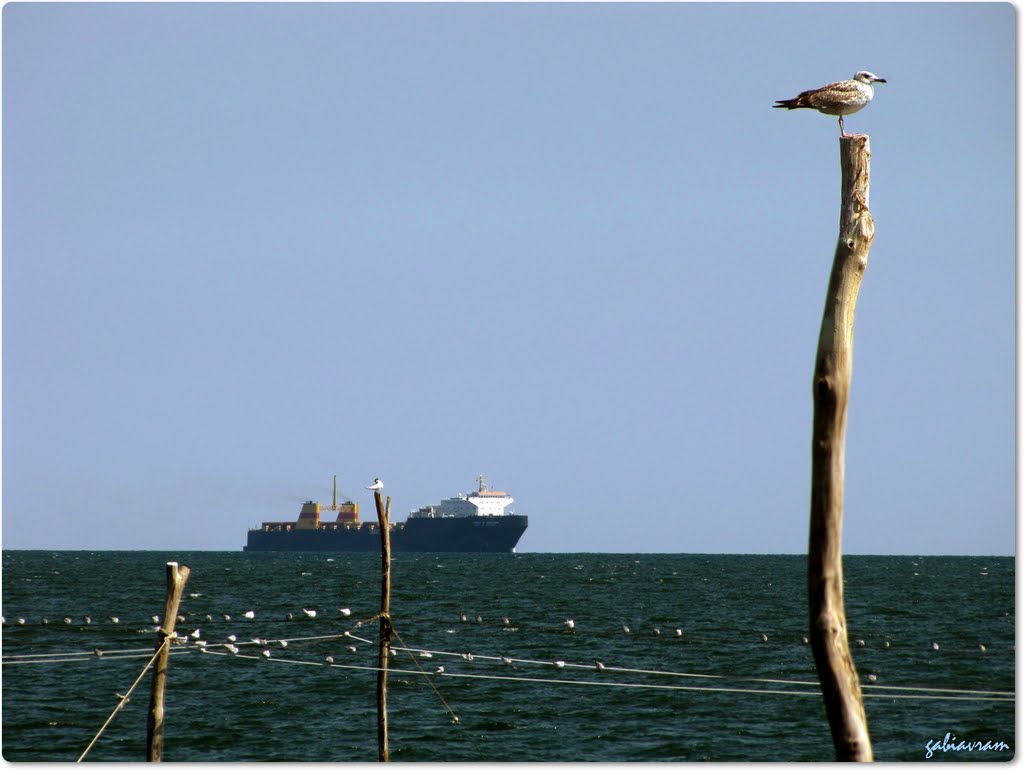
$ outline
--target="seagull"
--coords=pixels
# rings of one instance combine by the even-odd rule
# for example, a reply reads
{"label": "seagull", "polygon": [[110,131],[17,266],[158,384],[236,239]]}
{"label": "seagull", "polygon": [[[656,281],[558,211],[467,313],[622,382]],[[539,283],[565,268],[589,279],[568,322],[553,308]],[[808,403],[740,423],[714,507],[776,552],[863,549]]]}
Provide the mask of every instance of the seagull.
{"label": "seagull", "polygon": [[250,619],[254,619],[255,615],[254,611],[250,610],[248,611],[247,611],[243,614],[245,618]]}
{"label": "seagull", "polygon": [[436,670],[436,674],[443,674],[445,671],[444,666],[438,666]]}
{"label": "seagull", "polygon": [[762,633],[761,634],[760,636],[763,643],[768,641],[768,637],[766,634]]}
{"label": "seagull", "polygon": [[877,675],[871,673],[867,675],[867,678],[869,682],[873,683],[877,681]]}
{"label": "seagull", "polygon": [[201,636],[201,632],[199,628],[196,628],[190,635],[193,639],[197,639]]}
{"label": "seagull", "polygon": [[675,631],[676,636],[678,637],[682,637],[683,635],[683,631],[679,628],[678,627]]}
{"label": "seagull", "polygon": [[229,634],[226,639],[230,641],[230,642],[234,642],[237,641],[237,637],[233,634]]}
{"label": "seagull", "polygon": [[603,671],[605,670],[605,666],[601,661],[597,661],[595,662],[597,671]]}
{"label": "seagull", "polygon": [[116,616],[110,616],[109,619],[111,623],[118,624],[120,619]]}
{"label": "seagull", "polygon": [[239,651],[238,647],[232,644],[226,644],[225,647],[228,651],[234,655],[236,655]]}
{"label": "seagull", "polygon": [[285,648],[289,645],[288,644],[287,640],[278,640],[280,647]]}
{"label": "seagull", "polygon": [[556,667],[561,669],[565,667],[565,661],[559,660],[558,660],[553,662],[553,663]]}
{"label": "seagull", "polygon": [[506,656],[501,656],[500,658],[503,664],[507,665],[511,665],[513,663],[511,658],[510,658]]}
{"label": "seagull", "polygon": [[575,623],[573,619],[566,619],[564,623],[566,627],[570,630],[574,629]]}
{"label": "seagull", "polygon": [[303,608],[302,610],[305,615],[310,618],[315,618],[317,614],[316,610],[307,609]]}
{"label": "seagull", "polygon": [[814,109],[824,114],[839,116],[839,125],[842,137],[847,137],[843,122],[843,116],[855,113],[868,104],[874,96],[873,83],[886,83],[887,81],[867,71],[859,71],[851,79],[832,83],[819,88],[801,92],[794,99],[780,100],[772,107],[789,109],[806,108]]}
{"label": "seagull", "polygon": [[350,616],[352,611],[348,608],[343,608],[339,609],[339,611],[342,615],[347,617]]}
{"label": "seagull", "polygon": [[347,650],[352,653],[356,653],[358,651],[357,650],[356,646],[352,645],[348,645],[349,646],[346,646]]}
{"label": "seagull", "polygon": [[333,664],[334,660],[335,659],[331,656],[330,655],[326,656],[325,661],[328,665]]}
{"label": "seagull", "polygon": [[270,650],[263,650],[261,653],[264,657],[269,659],[271,657],[271,653]]}
{"label": "seagull", "polygon": [[383,484],[379,478],[375,478],[373,484],[365,488],[373,491],[378,491],[383,489]]}
{"label": "seagull", "polygon": [[624,624],[622,626],[622,631],[626,634],[630,634],[630,629],[628,625]]}

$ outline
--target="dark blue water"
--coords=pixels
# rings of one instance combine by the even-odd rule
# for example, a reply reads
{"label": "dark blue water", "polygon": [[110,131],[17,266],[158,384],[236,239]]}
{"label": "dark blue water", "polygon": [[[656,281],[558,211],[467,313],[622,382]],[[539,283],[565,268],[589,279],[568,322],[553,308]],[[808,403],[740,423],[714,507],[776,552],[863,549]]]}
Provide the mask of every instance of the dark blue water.
{"label": "dark blue water", "polygon": [[[393,659],[388,691],[391,759],[418,761],[722,761],[831,760],[834,754],[820,694],[809,647],[800,640],[806,633],[805,560],[798,556],[549,554],[465,555],[398,555],[393,566],[393,614],[400,645],[433,652],[429,658],[402,653]],[[3,552],[3,757],[10,761],[69,761],[81,754],[142,670],[156,640],[151,616],[162,612],[167,560],[190,567],[179,632],[199,630],[211,653],[181,645],[169,661],[164,759],[168,761],[376,761],[376,623],[356,629],[355,621],[373,616],[380,602],[379,555],[108,552]],[[845,559],[848,624],[877,760],[925,760],[925,744],[956,735],[956,741],[1004,742],[1009,751],[934,751],[932,760],[1008,760],[1014,751],[1014,560],[1006,557],[851,557]],[[148,675],[85,759],[100,761],[139,761],[145,759]],[[220,646],[234,633],[241,655],[230,655]],[[889,691],[883,685],[944,690]],[[143,658],[122,658],[118,652],[135,649]],[[346,630],[370,642],[336,636]]]}

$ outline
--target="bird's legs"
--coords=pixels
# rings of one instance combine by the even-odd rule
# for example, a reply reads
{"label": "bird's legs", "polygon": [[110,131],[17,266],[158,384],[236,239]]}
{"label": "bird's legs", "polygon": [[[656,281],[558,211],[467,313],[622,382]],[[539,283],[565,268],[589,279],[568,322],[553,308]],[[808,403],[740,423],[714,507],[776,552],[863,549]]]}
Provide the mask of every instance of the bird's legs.
{"label": "bird's legs", "polygon": [[841,137],[847,137],[848,135],[846,134],[843,122],[843,117],[841,114],[839,117],[839,125],[841,132]]}

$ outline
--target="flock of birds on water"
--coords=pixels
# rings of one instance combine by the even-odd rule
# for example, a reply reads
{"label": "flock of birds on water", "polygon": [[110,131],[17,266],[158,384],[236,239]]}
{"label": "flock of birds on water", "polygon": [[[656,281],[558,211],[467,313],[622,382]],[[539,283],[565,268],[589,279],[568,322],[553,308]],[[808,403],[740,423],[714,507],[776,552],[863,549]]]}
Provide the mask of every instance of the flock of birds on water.
{"label": "flock of birds on water", "polygon": [[[201,629],[197,627],[186,633],[171,632],[171,642],[179,645],[189,644],[204,651],[209,646],[221,647],[235,656],[240,652],[238,635],[232,633],[224,636],[224,642],[211,644],[202,639]],[[297,621],[329,618],[316,609],[302,607],[298,612],[286,612],[278,621]],[[663,632],[661,627],[653,626],[646,633],[653,637],[667,636],[681,639],[686,637],[682,628],[676,627]],[[217,621],[217,617],[209,613],[190,618],[178,614],[176,621],[180,624],[203,622],[211,623]],[[272,643],[265,638],[255,637],[241,643],[260,646],[262,656],[269,659],[273,654],[268,646]],[[507,616],[501,616],[499,620],[501,627],[509,631],[517,631],[521,628]],[[573,618],[566,618],[561,626],[561,631],[575,633],[578,625]],[[162,629],[159,615],[151,615],[150,620],[154,626],[139,630],[145,632],[156,632]],[[238,614],[239,618],[251,621],[256,618],[256,612],[250,609]],[[352,614],[352,609],[345,607],[338,609],[336,618],[349,618]],[[868,644],[863,638],[855,638],[850,641],[854,647],[863,648]],[[121,625],[121,618],[116,615],[109,615],[105,618],[109,624]],[[26,626],[31,624],[25,617],[17,617],[13,622],[14,626]],[[622,635],[633,635],[634,631],[626,622],[620,626]],[[460,623],[470,623],[470,615],[462,611],[458,618]],[[937,653],[942,648],[937,641],[930,641],[928,648]],[[88,614],[81,617],[82,625],[93,625],[93,618]],[[222,622],[231,622],[234,617],[229,613],[219,613]],[[288,640],[281,639],[272,642],[280,648],[288,648]],[[75,622],[69,615],[60,619],[65,626],[72,626]],[[757,637],[761,643],[769,643],[768,633],[760,632]],[[889,649],[893,646],[887,637],[880,642],[880,648]],[[558,668],[563,668],[567,663],[559,658],[551,663]],[[55,623],[44,617],[35,625],[46,626]],[[485,621],[480,613],[476,613],[473,619],[477,625]],[[505,664],[513,664],[513,659],[503,655],[498,658]],[[809,638],[805,634],[799,638],[802,645],[809,645]],[[13,625],[5,618],[0,616],[0,624],[6,627]],[[988,650],[985,644],[979,643],[977,647],[982,654]],[[594,667],[602,672],[606,667],[598,660]],[[347,651],[357,653],[356,645],[347,645]],[[870,673],[867,677],[869,682],[875,682],[876,676]],[[333,656],[326,656],[326,663],[330,664],[334,662]],[[468,660],[473,661],[473,653],[462,655]],[[421,658],[431,658],[431,653],[423,652]],[[366,622],[356,621],[355,628],[363,626]],[[444,666],[437,668],[437,673],[444,674]],[[104,654],[97,648],[95,653],[99,658]],[[339,636],[352,637],[351,633],[347,631]]]}

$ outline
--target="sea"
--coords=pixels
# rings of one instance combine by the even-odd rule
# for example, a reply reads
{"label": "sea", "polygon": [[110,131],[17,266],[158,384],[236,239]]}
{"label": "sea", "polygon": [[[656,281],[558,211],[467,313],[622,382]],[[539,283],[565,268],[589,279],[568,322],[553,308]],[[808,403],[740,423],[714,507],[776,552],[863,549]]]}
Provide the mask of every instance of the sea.
{"label": "sea", "polygon": [[[391,761],[439,762],[830,761],[835,755],[807,636],[806,557],[796,555],[605,554],[396,554],[391,568],[393,643],[387,682],[388,745]],[[4,551],[2,582],[2,757],[8,761],[72,761],[137,762],[145,760],[153,653],[167,588],[167,562],[189,567],[166,677],[163,760],[171,762],[291,761],[374,762],[378,759],[377,667],[382,570],[380,555],[331,553]],[[1012,556],[845,556],[845,609],[851,648],[861,683],[875,759],[885,761],[1008,761],[1015,754],[1015,565]]]}

